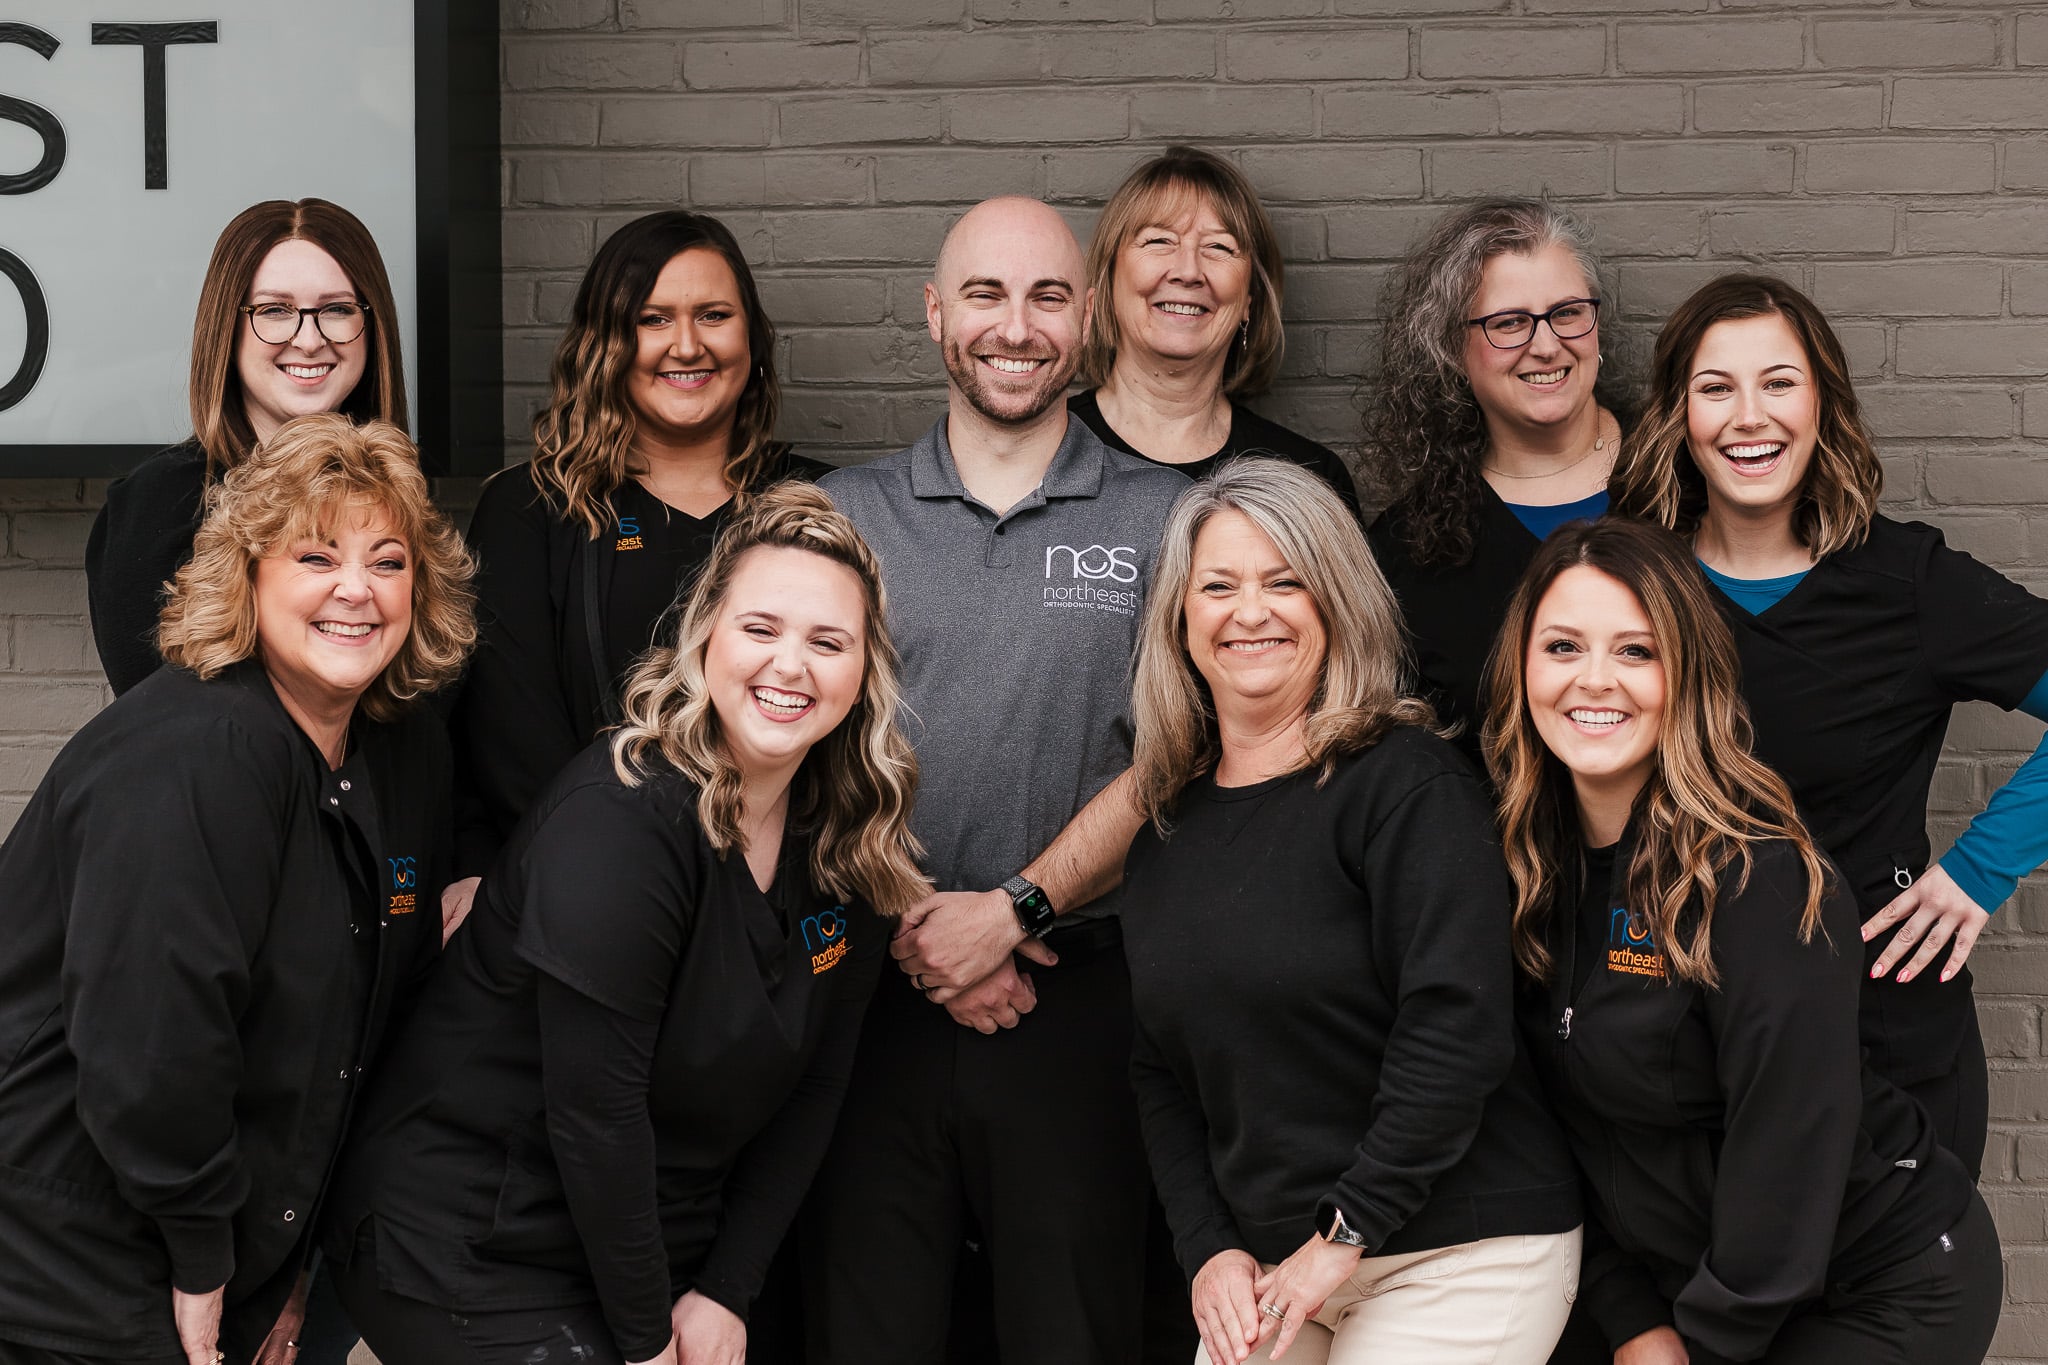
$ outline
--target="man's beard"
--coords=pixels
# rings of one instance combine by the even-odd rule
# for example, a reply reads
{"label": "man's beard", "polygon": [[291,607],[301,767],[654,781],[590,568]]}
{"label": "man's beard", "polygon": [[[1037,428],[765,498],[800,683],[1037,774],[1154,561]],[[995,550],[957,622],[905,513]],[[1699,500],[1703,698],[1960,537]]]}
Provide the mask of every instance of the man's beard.
{"label": "man's beard", "polygon": [[1060,400],[1078,364],[1078,351],[1064,357],[1032,354],[1011,354],[999,349],[988,349],[983,353],[996,359],[1045,360],[1045,364],[1029,378],[1035,382],[1028,388],[1003,388],[976,356],[966,353],[954,339],[946,338],[941,352],[951,380],[975,410],[992,421],[1007,425],[1023,425],[1039,417]]}

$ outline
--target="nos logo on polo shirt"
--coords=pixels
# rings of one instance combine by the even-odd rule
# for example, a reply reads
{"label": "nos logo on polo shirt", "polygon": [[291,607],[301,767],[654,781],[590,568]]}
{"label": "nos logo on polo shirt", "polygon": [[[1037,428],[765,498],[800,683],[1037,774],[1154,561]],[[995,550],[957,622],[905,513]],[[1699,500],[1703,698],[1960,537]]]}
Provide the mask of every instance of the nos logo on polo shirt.
{"label": "nos logo on polo shirt", "polygon": [[1044,604],[1053,607],[1093,609],[1134,617],[1140,604],[1140,594],[1133,588],[1121,588],[1117,585],[1136,585],[1139,575],[1135,548],[1127,546],[1108,547],[1099,544],[1082,547],[1055,545],[1046,548]]}
{"label": "nos logo on polo shirt", "polygon": [[813,975],[821,974],[836,965],[848,952],[848,921],[845,907],[841,905],[802,920],[801,927],[807,949],[810,953]]}

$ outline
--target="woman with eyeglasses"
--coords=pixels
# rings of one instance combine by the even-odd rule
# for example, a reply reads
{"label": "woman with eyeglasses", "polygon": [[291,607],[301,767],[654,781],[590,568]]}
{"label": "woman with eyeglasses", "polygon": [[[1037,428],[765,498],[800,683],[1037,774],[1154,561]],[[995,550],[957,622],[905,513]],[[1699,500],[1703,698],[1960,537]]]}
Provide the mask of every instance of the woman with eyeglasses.
{"label": "woman with eyeglasses", "polygon": [[1535,199],[1495,199],[1455,210],[1442,219],[1393,271],[1383,302],[1386,319],[1380,370],[1372,380],[1363,451],[1367,476],[1390,501],[1368,536],[1381,567],[1399,598],[1413,639],[1420,682],[1444,721],[1464,726],[1460,743],[1477,763],[1483,668],[1509,594],[1539,544],[1558,526],[1605,511],[1605,486],[1629,414],[1615,366],[1603,363],[1602,322],[1611,305],[1587,227],[1557,207]]}
{"label": "woman with eyeglasses", "polygon": [[260,202],[240,214],[222,231],[207,268],[194,326],[188,390],[193,436],[156,454],[111,486],[88,539],[86,557],[88,604],[96,649],[112,689],[119,696],[163,664],[155,643],[159,611],[170,580],[191,556],[206,489],[245,459],[254,447],[293,417],[337,410],[359,422],[376,418],[406,428],[407,408],[397,314],[384,264],[369,230],[350,212],[322,199]]}

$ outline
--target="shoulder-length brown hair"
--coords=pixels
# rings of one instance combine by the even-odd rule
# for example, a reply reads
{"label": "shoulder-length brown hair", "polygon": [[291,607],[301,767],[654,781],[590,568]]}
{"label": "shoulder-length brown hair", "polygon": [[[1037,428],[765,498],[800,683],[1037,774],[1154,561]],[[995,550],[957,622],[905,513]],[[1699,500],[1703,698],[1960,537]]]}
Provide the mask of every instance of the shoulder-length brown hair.
{"label": "shoulder-length brown hair", "polygon": [[254,275],[269,252],[282,241],[305,240],[325,250],[342,269],[369,315],[365,334],[371,347],[364,373],[338,410],[358,421],[380,420],[405,430],[408,420],[399,320],[385,266],[369,230],[349,210],[319,198],[264,201],[241,212],[220,234],[209,262],[194,323],[188,396],[195,438],[206,453],[209,475],[217,477],[244,459],[256,443],[235,361],[242,333],[251,324],[239,309],[248,302]]}
{"label": "shoulder-length brown hair", "polygon": [[741,498],[755,490],[779,448],[773,438],[780,402],[774,355],[775,332],[741,249],[729,230],[716,218],[680,209],[646,215],[617,229],[596,252],[573,300],[570,320],[551,361],[549,402],[533,420],[535,480],[551,503],[599,537],[612,523],[611,492],[627,478],[637,421],[626,397],[627,377],[637,353],[639,314],[668,261],[690,249],[712,250],[727,262],[737,283],[752,367],[738,402],[735,425],[724,468],[725,481]]}
{"label": "shoulder-length brown hair", "polygon": [[[1527,656],[1539,605],[1556,578],[1575,566],[1594,568],[1630,589],[1648,618],[1665,677],[1665,699],[1654,767],[1632,810],[1626,904],[1647,921],[1678,978],[1711,987],[1719,980],[1710,952],[1710,931],[1721,879],[1731,863],[1739,863],[1738,890],[1750,872],[1750,845],[1763,840],[1789,840],[1806,866],[1807,894],[1799,925],[1800,941],[1809,941],[1820,920],[1827,866],[1796,812],[1787,783],[1753,755],[1751,719],[1739,689],[1739,661],[1732,636],[1689,549],[1675,535],[1644,522],[1611,516],[1558,529],[1540,548],[1512,597],[1489,664],[1490,711],[1485,733],[1486,760],[1497,789],[1504,853],[1516,887],[1513,937],[1517,961],[1535,979],[1548,980],[1553,969],[1544,938],[1553,916],[1571,913],[1565,901],[1582,865],[1583,842],[1571,774],[1545,745],[1534,725],[1526,693]],[[1680,927],[1689,910],[1698,912],[1691,936],[1681,938]]]}
{"label": "shoulder-length brown hair", "polygon": [[357,426],[341,414],[323,413],[290,420],[209,488],[192,559],[177,573],[159,622],[158,646],[166,661],[206,678],[259,653],[254,578],[257,561],[285,552],[295,541],[328,533],[351,508],[375,507],[389,516],[409,548],[412,567],[411,626],[396,656],[359,699],[359,708],[373,720],[392,720],[417,698],[455,681],[476,638],[472,584],[476,563],[447,519],[433,504],[415,447],[402,429],[377,420]]}
{"label": "shoulder-length brown hair", "polygon": [[1238,168],[1215,154],[1188,146],[1174,146],[1136,168],[1112,195],[1095,226],[1085,270],[1096,301],[1078,363],[1082,383],[1097,388],[1109,378],[1121,341],[1113,304],[1117,258],[1141,228],[1172,221],[1196,205],[1208,204],[1243,249],[1252,268],[1246,332],[1242,344],[1233,343],[1223,371],[1222,392],[1233,397],[1255,395],[1268,388],[1280,369],[1285,342],[1282,314],[1284,260],[1273,225],[1254,188]]}
{"label": "shoulder-length brown hair", "polygon": [[1137,800],[1163,834],[1173,802],[1190,780],[1213,767],[1220,754],[1214,699],[1187,651],[1185,601],[1192,581],[1194,546],[1203,527],[1219,512],[1236,511],[1266,535],[1309,594],[1323,622],[1328,644],[1318,686],[1308,703],[1303,768],[1318,767],[1325,782],[1340,757],[1370,746],[1396,725],[1435,726],[1434,712],[1426,701],[1402,693],[1409,662],[1399,608],[1351,512],[1321,479],[1289,461],[1249,457],[1234,460],[1180,494],[1169,515],[1146,603],[1135,664],[1133,703]]}
{"label": "shoulder-length brown hair", "polygon": [[1815,559],[1861,543],[1868,533],[1882,490],[1882,470],[1853,388],[1845,350],[1822,312],[1799,290],[1776,277],[1754,274],[1727,274],[1702,286],[1671,313],[1657,337],[1652,363],[1650,402],[1632,438],[1626,442],[1610,482],[1610,504],[1615,511],[1648,520],[1690,537],[1707,509],[1706,481],[1689,449],[1688,416],[1692,362],[1707,331],[1720,322],[1767,316],[1781,317],[1799,340],[1810,364],[1818,402],[1818,436],[1805,481],[1795,496],[1793,530]]}
{"label": "shoulder-length brown hair", "polygon": [[1496,198],[1476,202],[1446,213],[1389,273],[1382,294],[1383,333],[1379,368],[1366,378],[1362,462],[1373,497],[1400,506],[1404,546],[1418,564],[1463,564],[1471,558],[1484,492],[1481,464],[1487,441],[1486,424],[1465,370],[1466,325],[1487,264],[1499,255],[1529,255],[1555,245],[1571,253],[1600,303],[1598,321],[1602,359],[1593,397],[1629,430],[1635,406],[1625,337],[1616,323],[1621,310],[1612,280],[1595,251],[1591,228],[1557,205],[1536,198]]}
{"label": "shoulder-length brown hair", "polygon": [[788,819],[813,835],[810,868],[815,884],[842,898],[860,894],[881,915],[899,916],[930,891],[916,865],[921,847],[907,827],[917,781],[916,757],[896,722],[901,700],[898,657],[888,631],[886,599],[878,562],[849,520],[813,485],[789,480],[751,499],[721,535],[705,567],[684,600],[674,643],[651,649],[627,678],[622,701],[624,720],[611,742],[615,770],[624,783],[637,786],[661,760],[699,787],[698,822],[720,855],[743,849],[741,772],[723,744],[722,726],[706,685],[703,663],[737,568],[748,552],[762,546],[800,549],[850,569],[863,585],[865,664],[861,695],[846,718],[806,754],[792,784]]}

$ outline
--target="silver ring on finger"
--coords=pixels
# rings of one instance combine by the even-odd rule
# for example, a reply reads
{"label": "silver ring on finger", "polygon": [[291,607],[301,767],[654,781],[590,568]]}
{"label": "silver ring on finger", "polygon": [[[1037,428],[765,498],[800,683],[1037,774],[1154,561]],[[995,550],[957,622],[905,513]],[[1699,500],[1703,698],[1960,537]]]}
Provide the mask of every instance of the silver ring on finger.
{"label": "silver ring on finger", "polygon": [[922,992],[928,992],[930,988],[925,984],[923,973],[920,972],[913,974],[913,985]]}
{"label": "silver ring on finger", "polygon": [[1261,1314],[1277,1322],[1284,1323],[1287,1319],[1287,1313],[1272,1302],[1260,1305]]}

